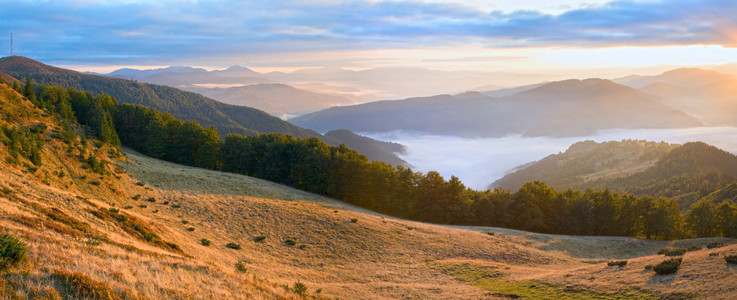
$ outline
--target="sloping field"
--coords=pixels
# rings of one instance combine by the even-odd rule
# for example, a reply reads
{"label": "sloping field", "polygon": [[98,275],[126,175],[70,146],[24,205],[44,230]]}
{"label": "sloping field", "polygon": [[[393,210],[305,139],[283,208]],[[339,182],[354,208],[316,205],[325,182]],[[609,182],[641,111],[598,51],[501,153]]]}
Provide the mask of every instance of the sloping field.
{"label": "sloping field", "polygon": [[[243,253],[224,252],[233,260],[243,260],[253,273],[285,283],[296,278],[315,288],[322,288],[322,294],[344,298],[366,297],[411,298],[473,298],[525,296],[534,298],[585,297],[612,297],[637,298],[672,295],[702,298],[729,297],[736,293],[737,274],[724,262],[723,255],[737,253],[735,245],[706,250],[705,245],[715,240],[729,243],[732,239],[694,239],[674,241],[655,241],[624,237],[585,237],[541,234],[498,228],[429,225],[380,215],[331,199],[245,176],[184,167],[152,159],[127,150],[129,161],[123,165],[133,177],[155,187],[162,196],[183,206],[177,210],[197,226],[197,234],[183,239],[194,239],[200,234],[212,239],[215,246],[235,241],[244,246]],[[662,248],[687,248],[695,245],[704,249],[686,253],[681,270],[676,275],[656,276],[644,266],[657,264],[667,258],[655,253]],[[606,266],[610,259],[629,259],[629,264],[623,268]],[[171,226],[179,226],[177,217],[168,221]],[[218,248],[207,257],[223,255]],[[492,285],[483,285],[484,279],[495,280]],[[531,290],[542,290],[543,294],[527,294]],[[286,240],[295,240],[295,246],[287,246]],[[255,242],[256,237],[266,237],[262,242]]]}

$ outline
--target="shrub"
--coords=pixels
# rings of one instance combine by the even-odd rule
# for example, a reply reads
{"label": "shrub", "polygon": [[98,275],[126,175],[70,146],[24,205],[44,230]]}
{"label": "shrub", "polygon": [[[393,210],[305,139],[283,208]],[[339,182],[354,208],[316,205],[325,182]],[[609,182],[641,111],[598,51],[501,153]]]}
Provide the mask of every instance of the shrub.
{"label": "shrub", "polygon": [[643,268],[646,270],[653,270],[654,266],[652,265],[647,265]]}
{"label": "shrub", "polygon": [[285,244],[289,246],[293,246],[297,244],[296,243],[295,241],[291,239],[288,239],[284,241]]}
{"label": "shrub", "polygon": [[724,256],[725,261],[730,264],[737,264],[737,255],[728,255]]}
{"label": "shrub", "polygon": [[232,242],[227,244],[226,243],[226,247],[232,249],[238,250],[241,249],[241,246],[238,244]]}
{"label": "shrub", "polygon": [[156,199],[154,197],[150,197],[145,200],[145,201],[154,203],[155,201],[156,203]]}
{"label": "shrub", "polygon": [[356,218],[352,218],[351,221],[351,223],[357,223],[358,221],[358,219]]}
{"label": "shrub", "polygon": [[139,200],[141,197],[141,195],[139,194],[137,194],[133,196],[132,199],[135,200]]}
{"label": "shrub", "polygon": [[114,208],[110,208],[108,209],[111,213],[115,214],[119,213],[119,209]]}
{"label": "shrub", "polygon": [[181,223],[185,225],[189,223],[189,221],[185,220],[181,220]]}
{"label": "shrub", "polygon": [[176,208],[181,208],[181,205],[177,204],[173,204],[172,203],[171,208],[178,209]]}
{"label": "shrub", "polygon": [[190,227],[185,230],[192,232],[196,230],[195,229],[194,227]]}
{"label": "shrub", "polygon": [[674,258],[667,260],[660,263],[654,266],[653,269],[658,275],[664,275],[676,273],[682,261],[682,258]]}
{"label": "shrub", "polygon": [[625,260],[621,261],[611,261],[606,264],[609,266],[615,266],[622,267],[626,266],[628,262]]}
{"label": "shrub", "polygon": [[254,241],[257,242],[262,242],[267,238],[264,236],[258,236],[254,238]]}
{"label": "shrub", "polygon": [[205,246],[209,246],[211,245],[211,241],[207,239],[203,238],[200,241],[201,245]]}
{"label": "shrub", "polygon": [[716,241],[708,243],[706,247],[709,249],[717,248],[725,246],[725,244],[723,242]]}
{"label": "shrub", "polygon": [[132,206],[128,205],[123,208],[125,209],[131,209],[134,207]]}
{"label": "shrub", "polygon": [[293,288],[294,293],[300,296],[305,297],[307,294],[307,288],[305,284],[299,281],[298,281],[294,283]]}
{"label": "shrub", "polygon": [[709,255],[710,257],[717,256],[720,254],[716,252],[711,253]]}
{"label": "shrub", "polygon": [[687,251],[687,249],[679,248],[665,248],[658,251],[657,254],[663,254],[667,256],[679,256],[684,255]]}
{"label": "shrub", "polygon": [[246,273],[248,271],[245,265],[242,261],[237,261],[235,265],[237,271],[244,273]]}
{"label": "shrub", "polygon": [[486,232],[486,234],[490,236],[494,236],[496,234],[493,232]]}
{"label": "shrub", "polygon": [[0,237],[0,271],[4,270],[22,261],[25,257],[27,252],[27,248],[25,244],[13,236],[8,234],[2,234]]}

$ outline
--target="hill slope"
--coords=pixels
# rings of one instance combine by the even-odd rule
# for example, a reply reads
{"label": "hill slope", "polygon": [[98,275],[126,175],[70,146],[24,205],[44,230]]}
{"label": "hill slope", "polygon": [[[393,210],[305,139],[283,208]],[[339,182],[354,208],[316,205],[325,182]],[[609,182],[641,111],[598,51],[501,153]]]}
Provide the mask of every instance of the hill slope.
{"label": "hill slope", "polygon": [[703,125],[697,119],[658,102],[657,98],[607,80],[588,79],[553,82],[505,97],[495,98],[479,93],[471,92],[453,96],[447,95],[391,101],[383,101],[353,106],[332,108],[291,119],[292,123],[319,131],[343,128],[359,132],[383,132],[395,130],[417,131],[429,134],[484,137],[492,137],[510,134],[522,134],[526,136],[576,136],[590,134],[597,130],[619,128],[677,128]]}
{"label": "hill slope", "polygon": [[731,200],[727,197],[719,196],[715,192],[729,193],[729,189],[722,191],[737,179],[737,157],[715,147],[699,142],[687,143],[683,145],[628,140],[620,142],[595,143],[591,141],[575,143],[564,153],[551,155],[537,162],[531,164],[494,182],[490,187],[516,188],[529,181],[536,180],[544,181],[557,189],[564,190],[569,188],[582,190],[587,188],[598,189],[608,188],[614,191],[644,195],[677,197],[680,206],[684,211],[700,198],[713,194],[713,201]]}
{"label": "hill slope", "polygon": [[0,58],[0,71],[8,74],[16,78],[29,78],[37,83],[71,87],[96,94],[104,92],[114,97],[121,102],[147,106],[185,120],[193,120],[205,127],[215,126],[223,137],[228,133],[249,134],[255,131],[263,133],[281,133],[301,137],[320,136],[315,132],[294,126],[259,110],[251,108],[221,103],[197,94],[169,87],[132,81],[97,75],[81,73],[45,65],[37,61],[19,56]]}

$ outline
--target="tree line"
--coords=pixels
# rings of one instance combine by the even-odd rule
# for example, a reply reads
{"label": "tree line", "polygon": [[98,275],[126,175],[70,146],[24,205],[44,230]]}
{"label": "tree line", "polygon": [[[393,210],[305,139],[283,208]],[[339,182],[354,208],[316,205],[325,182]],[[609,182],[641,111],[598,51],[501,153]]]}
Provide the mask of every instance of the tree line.
{"label": "tree line", "polygon": [[467,188],[455,175],[447,180],[434,170],[423,174],[401,166],[394,167],[382,162],[370,162],[362,155],[344,145],[330,146],[316,138],[300,138],[279,134],[228,135],[222,140],[214,128],[204,128],[194,121],[184,121],[150,108],[128,104],[120,104],[113,98],[105,94],[94,95],[73,89],[50,86],[35,87],[27,80],[25,87],[15,87],[35,104],[51,112],[61,120],[74,120],[93,136],[110,145],[123,145],[153,157],[181,164],[248,175],[334,198],[381,213],[402,218],[441,224],[495,226],[547,233],[579,235],[623,235],[659,239],[669,239],[696,236],[737,236],[737,207],[728,201],[717,204],[703,199],[684,214],[673,199],[664,197],[636,196],[612,192],[608,190],[558,191],[541,182],[529,182],[514,192],[502,189],[478,191]]}

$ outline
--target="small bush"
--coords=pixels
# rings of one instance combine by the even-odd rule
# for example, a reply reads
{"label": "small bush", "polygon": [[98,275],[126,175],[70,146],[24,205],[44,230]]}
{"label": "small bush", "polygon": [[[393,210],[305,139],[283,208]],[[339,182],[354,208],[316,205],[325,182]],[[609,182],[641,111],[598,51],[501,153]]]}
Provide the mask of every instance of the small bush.
{"label": "small bush", "polygon": [[628,262],[625,260],[621,261],[611,261],[606,264],[609,266],[615,266],[622,267],[626,266]]}
{"label": "small bush", "polygon": [[284,241],[285,244],[289,246],[293,246],[297,244],[296,243],[295,241],[291,239],[288,239]]}
{"label": "small bush", "polygon": [[192,232],[196,230],[195,229],[194,227],[190,227],[185,230]]}
{"label": "small bush", "polygon": [[154,197],[150,197],[146,199],[145,200],[145,201],[153,203],[157,201],[156,200]]}
{"label": "small bush", "polygon": [[134,207],[132,206],[128,205],[123,208],[125,209],[131,209]]}
{"label": "small bush", "polygon": [[242,247],[238,244],[232,242],[227,244],[226,243],[226,247],[231,249],[240,250],[241,248]]}
{"label": "small bush", "polygon": [[114,208],[110,208],[108,209],[111,213],[115,214],[119,213],[119,209]]}
{"label": "small bush", "polygon": [[89,184],[95,186],[100,186],[101,184],[101,182],[97,180],[92,180],[94,181],[90,181]]}
{"label": "small bush", "polygon": [[307,296],[307,288],[305,284],[299,281],[298,281],[294,283],[293,288],[294,293],[298,295],[303,297]]}
{"label": "small bush", "polygon": [[140,208],[147,208],[147,205],[145,204],[142,204],[137,206]]}
{"label": "small bush", "polygon": [[720,254],[716,252],[712,252],[714,253],[710,253],[709,256],[712,257],[717,256]]}
{"label": "small bush", "polygon": [[235,265],[237,271],[241,272],[242,273],[246,273],[248,271],[245,265],[242,261],[237,261]]}
{"label": "small bush", "polygon": [[207,239],[203,238],[200,241],[201,245],[205,246],[209,246],[211,245],[211,241]]}
{"label": "small bush", "polygon": [[730,264],[737,264],[737,255],[728,255],[724,256],[725,261]]}
{"label": "small bush", "polygon": [[680,256],[684,255],[687,251],[687,249],[679,248],[665,248],[658,251],[657,254],[662,254],[666,256]]}
{"label": "small bush", "polygon": [[0,271],[4,270],[22,261],[25,257],[27,252],[27,248],[25,244],[13,236],[8,234],[2,234],[0,237]]}
{"label": "small bush", "polygon": [[647,265],[643,268],[646,270],[653,270],[654,266],[652,265]]}
{"label": "small bush", "polygon": [[181,220],[182,224],[184,224],[185,225],[189,223],[189,221],[185,220]]}
{"label": "small bush", "polygon": [[254,241],[257,242],[262,242],[267,238],[264,236],[258,236],[254,238]]}
{"label": "small bush", "polygon": [[486,232],[486,234],[490,236],[494,236],[496,234],[493,232]]}
{"label": "small bush", "polygon": [[172,204],[171,207],[172,208],[176,209],[181,208],[181,205],[177,204]]}
{"label": "small bush", "polygon": [[667,260],[660,263],[654,266],[653,269],[658,275],[664,275],[676,273],[682,261],[682,258],[674,258]]}
{"label": "small bush", "polygon": [[138,181],[140,182],[136,182],[136,185],[141,186],[145,186],[145,183]]}
{"label": "small bush", "polygon": [[358,219],[356,218],[352,218],[351,221],[351,223],[357,223],[358,221]]}
{"label": "small bush", "polygon": [[717,248],[725,246],[725,244],[723,242],[716,241],[708,243],[706,247],[709,249]]}
{"label": "small bush", "polygon": [[132,199],[135,200],[139,200],[142,196],[139,194],[137,194],[133,196]]}

